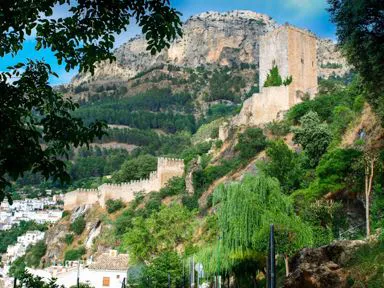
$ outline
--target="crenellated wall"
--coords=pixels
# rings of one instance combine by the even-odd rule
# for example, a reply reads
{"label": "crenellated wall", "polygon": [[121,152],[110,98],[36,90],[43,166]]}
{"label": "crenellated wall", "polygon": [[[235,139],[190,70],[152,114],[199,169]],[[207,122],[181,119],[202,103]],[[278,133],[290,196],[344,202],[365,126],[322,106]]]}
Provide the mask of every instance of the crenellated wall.
{"label": "crenellated wall", "polygon": [[139,192],[146,193],[153,191],[158,191],[167,184],[170,179],[174,177],[181,177],[184,173],[184,160],[180,159],[164,158],[158,158],[157,170],[150,173],[149,178],[145,179],[135,180],[127,183],[111,184],[104,184],[98,187],[98,189],[80,189],[67,193],[64,198],[64,210],[70,210],[83,205],[92,205],[98,203],[104,208],[108,199],[120,199],[125,202],[129,202],[135,199],[135,194]]}

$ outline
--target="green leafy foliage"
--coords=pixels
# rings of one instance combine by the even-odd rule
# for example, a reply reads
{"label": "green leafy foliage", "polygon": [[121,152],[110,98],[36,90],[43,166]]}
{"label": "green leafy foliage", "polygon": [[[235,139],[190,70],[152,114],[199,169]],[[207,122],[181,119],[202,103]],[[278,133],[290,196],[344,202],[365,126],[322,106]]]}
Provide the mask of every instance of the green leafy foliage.
{"label": "green leafy foliage", "polygon": [[209,81],[209,94],[205,98],[206,101],[224,100],[228,100],[236,103],[240,101],[240,89],[245,87],[245,83],[244,79],[240,76],[236,75],[232,75],[230,71],[226,69],[220,70],[215,70],[212,75]]}
{"label": "green leafy foliage", "polygon": [[64,261],[73,261],[81,259],[84,254],[86,254],[86,250],[85,247],[81,246],[79,248],[75,249],[71,249],[66,251],[64,255]]}
{"label": "green leafy foliage", "polygon": [[17,237],[18,237],[24,234],[28,231],[37,230],[41,231],[45,231],[48,227],[44,224],[38,224],[32,221],[20,221],[20,224],[16,226],[13,226],[10,230],[0,231],[0,253],[5,253],[7,249],[7,247],[16,243],[17,241]]}
{"label": "green leafy foliage", "polygon": [[368,1],[362,0],[356,0],[353,4],[348,0],[329,0],[331,17],[332,21],[336,24],[336,31],[339,43],[343,49],[344,54],[347,58],[348,62],[353,65],[362,77],[367,91],[366,96],[368,101],[376,110],[382,119],[384,114],[384,102],[382,98],[384,87],[384,76],[382,72],[384,69],[384,51],[380,48],[383,42],[384,16],[381,12],[384,9],[383,2],[379,0]]}
{"label": "green leafy foliage", "polygon": [[18,286],[18,287],[39,288],[64,288],[64,286],[59,286],[54,279],[42,279],[44,278],[38,276],[34,276],[24,270],[17,274]]}
{"label": "green leafy foliage", "polygon": [[125,207],[125,205],[123,201],[119,199],[113,200],[114,199],[109,199],[106,201],[106,205],[107,211],[110,215],[111,214]]}
{"label": "green leafy foliage", "polygon": [[68,245],[72,244],[74,239],[74,235],[70,233],[68,234],[66,234],[64,238],[64,242]]}
{"label": "green leafy foliage", "polygon": [[271,69],[264,83],[264,87],[279,86],[283,85],[283,81],[279,73],[279,71],[277,65],[274,65]]}
{"label": "green leafy foliage", "polygon": [[[10,202],[11,195],[5,193],[5,187],[10,185],[9,179],[15,180],[22,176],[24,172],[29,171],[41,174],[46,179],[50,178],[57,179],[64,183],[69,182],[69,177],[64,160],[68,155],[69,146],[79,147],[88,143],[96,137],[100,137],[104,134],[103,130],[105,126],[102,122],[95,122],[85,127],[81,119],[72,117],[70,113],[78,107],[70,98],[64,98],[48,85],[48,77],[52,72],[50,66],[42,62],[30,62],[23,68],[24,71],[17,80],[12,82],[5,80],[0,81],[1,90],[8,96],[0,98],[1,132],[4,136],[0,141],[0,201],[7,197]],[[45,144],[43,149],[41,142]]]}
{"label": "green leafy foliage", "polygon": [[138,180],[149,177],[150,172],[155,171],[157,167],[157,158],[153,156],[149,155],[141,155],[135,158],[127,160],[123,163],[120,170],[113,175],[112,180],[118,183],[124,182],[128,182],[134,180]]}
{"label": "green leafy foliage", "polygon": [[326,151],[332,139],[332,136],[328,126],[326,123],[322,123],[317,113],[310,111],[301,118],[300,121],[301,127],[298,127],[293,130],[294,134],[294,141],[302,146],[305,152],[309,158],[309,166],[315,167],[319,161],[321,157]]}
{"label": "green leafy foliage", "polygon": [[84,216],[78,216],[70,225],[70,230],[74,232],[75,234],[80,235],[82,234],[85,228],[86,224],[86,222]]}
{"label": "green leafy foliage", "polygon": [[166,186],[160,189],[159,193],[162,199],[163,198],[170,196],[173,196],[183,194],[186,192],[185,181],[186,180],[182,177],[173,177],[167,182]]}
{"label": "green leafy foliage", "polygon": [[301,159],[299,155],[293,151],[281,140],[276,140],[268,144],[268,148],[266,149],[266,153],[268,157],[268,161],[264,164],[261,164],[260,167],[265,173],[271,177],[274,177],[278,179],[284,193],[289,193],[299,188],[300,186],[300,181],[303,175],[303,170],[301,166]]}
{"label": "green leafy foliage", "polygon": [[363,170],[359,166],[362,156],[362,152],[354,149],[335,149],[325,154],[316,169],[316,174],[319,179],[318,183],[322,191],[326,192],[334,192],[346,187],[360,186]]}
{"label": "green leafy foliage", "polygon": [[[276,179],[262,175],[257,177],[248,176],[244,178],[242,182],[218,186],[214,193],[214,201],[218,226],[213,230],[220,235],[221,239],[202,249],[197,253],[196,258],[207,268],[206,273],[210,275],[218,272],[222,273],[230,271],[238,276],[243,275],[247,277],[252,277],[255,267],[263,269],[270,223],[276,223],[277,236],[280,244],[279,252],[287,255],[291,255],[305,245],[312,245],[312,231],[310,227],[305,225],[301,219],[294,214],[293,207],[289,199],[280,190],[279,184]],[[254,268],[247,269],[247,264]]]}
{"label": "green leafy foliage", "polygon": [[318,200],[310,204],[305,207],[302,212],[302,218],[312,227],[314,235],[314,246],[318,247],[329,243],[340,236],[340,232],[346,227],[346,218],[343,212],[343,207],[341,203],[332,201]]}
{"label": "green leafy foliage", "polygon": [[261,251],[267,251],[270,232],[270,224],[274,224],[276,247],[276,253],[282,255],[290,257],[294,255],[296,252],[304,247],[309,247],[313,245],[313,233],[312,228],[299,217],[293,214],[279,213],[269,211],[263,215],[262,220],[263,224],[259,230],[255,233],[254,240],[256,244]]}
{"label": "green leafy foliage", "polygon": [[[89,101],[83,104],[74,114],[88,122],[94,121],[94,119],[102,119],[111,124],[116,124],[127,125],[133,128],[144,129],[162,129],[167,132],[174,133],[177,131],[187,131],[194,132],[196,127],[195,119],[192,114],[194,108],[192,102],[193,99],[191,95],[185,92],[173,94],[168,87],[163,89],[152,89],[142,93],[126,98],[103,97],[95,101]],[[173,111],[179,111],[176,113]]]}
{"label": "green leafy foliage", "polygon": [[32,246],[28,247],[26,251],[25,257],[24,257],[26,265],[29,267],[38,267],[40,266],[42,257],[45,255],[47,249],[47,245],[45,243],[43,239]]}
{"label": "green leafy foliage", "polygon": [[[182,264],[182,260],[176,252],[164,252],[158,257],[153,260],[149,265],[144,267],[142,274],[140,278],[134,285],[136,287],[144,288],[148,287],[165,288],[169,287],[174,288],[181,287],[182,279],[183,275]],[[168,273],[170,277],[170,286],[168,286]]]}
{"label": "green leafy foliage", "polygon": [[232,105],[224,104],[218,103],[220,104],[215,104],[209,107],[209,108],[205,116],[204,123],[208,123],[220,118],[231,116],[238,112],[240,106],[236,105]]}
{"label": "green leafy foliage", "polygon": [[384,245],[383,240],[379,240],[379,241],[360,247],[350,260],[348,262],[346,266],[350,272],[352,282],[357,284],[355,285],[361,285],[362,282],[368,286],[366,287],[380,288],[384,282],[384,264]]}
{"label": "green leafy foliage", "polygon": [[267,143],[265,135],[263,133],[262,129],[258,128],[248,128],[239,136],[239,140],[238,143],[235,148],[235,150],[239,151],[240,158],[243,159],[249,159],[253,157],[265,148]]}
{"label": "green leafy foliage", "polygon": [[[80,72],[94,72],[95,63],[105,60],[113,61],[114,34],[122,32],[130,22],[132,14],[146,36],[148,50],[153,54],[170,45],[171,41],[182,35],[180,13],[170,7],[169,2],[147,1],[134,4],[129,1],[116,3],[87,1],[76,2],[51,0],[32,4],[22,1],[7,1],[2,4],[2,10],[7,12],[0,15],[1,26],[0,57],[10,54],[14,56],[22,49],[27,35],[32,35],[36,41],[35,50],[50,49],[54,54],[59,64],[64,63],[66,71],[79,67]],[[59,76],[51,70],[49,65],[41,61],[34,62],[30,60],[26,63],[19,63],[9,68],[7,72],[0,73],[0,87],[6,97],[0,99],[1,131],[2,136],[0,148],[0,202],[6,197],[11,201],[11,194],[4,191],[5,187],[28,171],[41,174],[47,179],[51,177],[69,183],[69,177],[63,160],[71,146],[77,147],[89,144],[96,137],[101,137],[104,133],[105,124],[97,121],[86,126],[81,119],[72,116],[72,112],[79,106],[70,99],[61,97],[48,83],[50,76]],[[63,17],[51,17],[54,6],[66,5],[67,14]],[[16,81],[10,81],[11,77],[17,77]]]}
{"label": "green leafy foliage", "polygon": [[93,288],[95,287],[91,285],[86,283],[81,283],[80,281],[79,286],[75,285],[69,287],[71,288]]}
{"label": "green leafy foliage", "polygon": [[275,121],[275,120],[266,124],[266,128],[275,136],[283,136],[287,135],[290,131],[290,125],[288,121]]}
{"label": "green leafy foliage", "polygon": [[190,241],[194,225],[193,213],[179,205],[173,205],[169,207],[163,207],[157,212],[153,213],[147,218],[137,217],[132,220],[132,228],[124,235],[123,242],[123,247],[129,251],[133,261],[137,261],[150,260],[157,255],[160,255],[165,252],[175,251],[176,247],[181,244]]}

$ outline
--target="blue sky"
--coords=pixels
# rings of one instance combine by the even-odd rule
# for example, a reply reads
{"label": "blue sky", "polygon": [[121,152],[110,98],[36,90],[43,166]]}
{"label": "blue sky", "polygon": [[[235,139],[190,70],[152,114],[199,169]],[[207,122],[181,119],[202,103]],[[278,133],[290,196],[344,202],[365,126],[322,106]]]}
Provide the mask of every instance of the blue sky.
{"label": "blue sky", "polygon": [[[185,20],[192,15],[207,11],[216,11],[223,12],[233,10],[250,10],[269,15],[276,21],[281,24],[287,22],[296,26],[308,29],[320,36],[328,38],[335,39],[335,27],[329,20],[329,15],[326,9],[327,5],[325,0],[228,0],[171,0],[171,5],[183,13],[182,19]],[[0,71],[5,71],[7,66],[13,65],[28,58],[35,59],[43,59],[51,65],[54,71],[60,75],[59,79],[52,77],[51,84],[57,84],[68,83],[77,72],[76,70],[65,72],[64,67],[58,65],[56,60],[52,53],[48,50],[34,51],[34,40],[31,38],[24,42],[24,49],[15,57],[7,55],[0,60]],[[117,47],[125,42],[130,38],[140,33],[140,29],[135,25],[131,25],[128,31],[116,37],[115,47]],[[66,15],[66,7],[59,7],[54,10],[54,16],[58,17]]]}

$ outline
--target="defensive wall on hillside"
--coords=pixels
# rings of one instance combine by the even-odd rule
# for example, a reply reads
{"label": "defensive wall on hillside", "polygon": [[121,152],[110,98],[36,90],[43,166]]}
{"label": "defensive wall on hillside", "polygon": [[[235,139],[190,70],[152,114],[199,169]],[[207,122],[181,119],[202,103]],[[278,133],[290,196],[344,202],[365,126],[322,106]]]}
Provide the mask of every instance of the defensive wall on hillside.
{"label": "defensive wall on hillside", "polygon": [[116,200],[120,199],[125,202],[129,202],[134,199],[136,193],[141,192],[145,194],[154,191],[158,191],[165,186],[170,179],[174,177],[179,177],[183,175],[184,171],[184,162],[182,159],[158,158],[157,170],[150,173],[149,178],[145,179],[135,180],[127,183],[113,184],[104,184],[95,189],[78,189],[65,194],[64,201],[64,210],[70,210],[83,205],[92,205],[98,203],[101,207],[105,207],[107,200],[112,199]]}
{"label": "defensive wall on hillside", "polygon": [[[259,81],[260,93],[256,93],[244,102],[241,112],[233,119],[232,123],[234,126],[247,125],[255,125],[264,124],[281,118],[285,112],[291,107],[300,102],[306,97],[314,97],[317,92],[317,70],[316,39],[314,35],[307,31],[296,28],[288,25],[284,25],[262,36],[260,40],[259,63]],[[292,81],[288,86],[264,87],[267,76],[274,65],[276,65],[283,80],[292,77]],[[223,125],[219,134],[226,136],[225,129]]]}

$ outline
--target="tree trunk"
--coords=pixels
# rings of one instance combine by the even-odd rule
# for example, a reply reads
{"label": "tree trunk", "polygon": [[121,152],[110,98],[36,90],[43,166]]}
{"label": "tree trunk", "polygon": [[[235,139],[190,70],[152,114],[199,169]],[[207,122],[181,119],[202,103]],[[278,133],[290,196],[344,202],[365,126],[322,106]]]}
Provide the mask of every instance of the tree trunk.
{"label": "tree trunk", "polygon": [[288,255],[284,255],[285,266],[286,276],[288,276],[290,272],[289,271],[289,257]]}
{"label": "tree trunk", "polygon": [[376,156],[370,156],[368,160],[366,165],[365,174],[365,205],[366,226],[366,237],[370,237],[370,197],[372,190],[372,186],[374,174],[374,164],[376,160]]}

